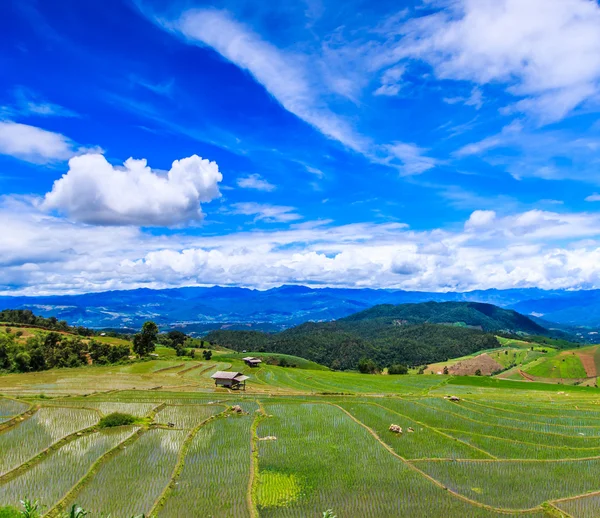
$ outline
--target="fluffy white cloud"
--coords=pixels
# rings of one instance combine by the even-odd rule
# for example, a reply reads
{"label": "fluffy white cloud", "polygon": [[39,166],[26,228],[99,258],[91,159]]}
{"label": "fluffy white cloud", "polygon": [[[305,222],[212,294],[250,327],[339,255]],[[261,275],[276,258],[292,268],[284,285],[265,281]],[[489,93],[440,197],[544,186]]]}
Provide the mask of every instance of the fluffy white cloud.
{"label": "fluffy white cloud", "polygon": [[254,221],[274,222],[291,222],[302,218],[303,217],[296,213],[294,207],[262,204],[251,202],[233,203],[229,212],[232,214],[237,214],[255,216]]}
{"label": "fluffy white cloud", "polygon": [[431,63],[438,78],[471,81],[480,84],[499,82],[506,83],[509,93],[526,98],[514,104],[514,109],[531,113],[545,123],[561,119],[583,102],[597,95],[600,76],[600,7],[596,0],[457,0],[443,2],[444,9],[433,14],[412,19],[405,23],[400,30],[405,36],[394,50],[395,57],[419,58]]}
{"label": "fluffy white cloud", "polygon": [[600,201],[600,194],[596,193],[595,193],[591,195],[590,195],[585,198],[585,201],[590,202],[596,202]]}
{"label": "fluffy white cloud", "polygon": [[258,174],[251,174],[245,177],[238,178],[237,183],[239,187],[247,189],[251,189],[270,192],[275,190],[276,186],[272,184],[263,178]]}
{"label": "fluffy white cloud", "polygon": [[29,162],[43,164],[51,162],[65,160],[74,155],[75,151],[73,144],[68,138],[61,134],[48,131],[34,126],[8,121],[0,121],[0,154],[8,155]]}
{"label": "fluffy white cloud", "polygon": [[469,217],[470,224],[459,230],[411,231],[406,225],[365,223],[335,226],[330,222],[293,225],[286,230],[238,232],[222,236],[200,236],[177,232],[159,236],[131,227],[110,227],[82,225],[38,211],[28,200],[0,199],[0,219],[6,224],[0,236],[0,264],[3,274],[0,283],[0,293],[52,293],[94,291],[143,287],[161,288],[185,285],[235,285],[264,288],[291,282],[331,286],[399,288],[409,290],[463,290],[538,286],[542,288],[600,288],[600,214],[532,211],[504,216],[481,211]]}
{"label": "fluffy white cloud", "polygon": [[202,219],[200,202],[208,202],[220,196],[218,184],[223,180],[217,164],[196,155],[173,162],[171,169],[165,174],[151,170],[145,159],[137,160],[130,158],[120,167],[113,166],[101,154],[87,154],[70,159],[68,172],[55,182],[51,191],[47,193],[41,206],[46,211],[55,210],[68,216],[71,220],[90,224],[105,225],[171,226]]}

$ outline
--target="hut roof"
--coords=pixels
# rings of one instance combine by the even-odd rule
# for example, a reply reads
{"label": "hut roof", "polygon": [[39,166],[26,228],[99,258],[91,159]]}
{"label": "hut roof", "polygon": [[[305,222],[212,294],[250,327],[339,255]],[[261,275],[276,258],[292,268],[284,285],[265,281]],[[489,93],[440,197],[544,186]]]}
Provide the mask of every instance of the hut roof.
{"label": "hut roof", "polygon": [[213,379],[239,379],[239,377],[243,377],[241,373],[237,372],[223,371],[218,371],[211,375],[212,380]]}

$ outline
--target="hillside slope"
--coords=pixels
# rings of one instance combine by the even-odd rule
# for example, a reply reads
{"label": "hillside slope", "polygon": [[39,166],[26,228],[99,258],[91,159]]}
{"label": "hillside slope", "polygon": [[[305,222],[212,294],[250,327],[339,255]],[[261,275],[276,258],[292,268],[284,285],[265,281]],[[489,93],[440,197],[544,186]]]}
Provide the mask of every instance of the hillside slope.
{"label": "hillside slope", "polygon": [[373,321],[384,323],[393,323],[397,325],[430,323],[435,324],[443,324],[462,325],[479,329],[488,332],[504,331],[514,333],[545,334],[547,330],[527,317],[512,310],[506,310],[491,304],[472,302],[427,302],[422,304],[380,305],[342,319],[346,322]]}

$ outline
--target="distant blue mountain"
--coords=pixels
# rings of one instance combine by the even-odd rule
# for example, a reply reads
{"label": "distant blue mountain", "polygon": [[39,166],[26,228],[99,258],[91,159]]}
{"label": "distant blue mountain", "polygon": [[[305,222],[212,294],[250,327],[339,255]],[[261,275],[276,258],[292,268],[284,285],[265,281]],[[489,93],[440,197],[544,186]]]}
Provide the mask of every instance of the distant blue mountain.
{"label": "distant blue mountain", "polygon": [[286,285],[265,291],[231,287],[193,287],[159,290],[143,289],[59,296],[21,297],[0,297],[0,309],[30,309],[42,316],[55,316],[71,324],[99,328],[137,328],[146,320],[151,319],[163,326],[182,325],[199,330],[214,328],[217,323],[254,325],[264,329],[279,329],[292,326],[308,321],[326,321],[338,319],[380,304],[396,304],[433,301],[463,301],[482,302],[510,308],[527,315],[534,315],[547,321],[571,325],[600,326],[600,290],[572,292],[558,290],[550,291],[535,289],[484,290],[461,293],[412,292],[397,290],[314,288]]}

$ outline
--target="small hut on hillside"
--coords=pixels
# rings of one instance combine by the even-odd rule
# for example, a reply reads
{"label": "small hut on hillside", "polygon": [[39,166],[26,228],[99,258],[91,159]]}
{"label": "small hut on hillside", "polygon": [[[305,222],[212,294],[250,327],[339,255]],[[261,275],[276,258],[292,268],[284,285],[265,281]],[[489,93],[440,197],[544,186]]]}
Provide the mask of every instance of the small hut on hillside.
{"label": "small hut on hillside", "polygon": [[246,386],[246,380],[250,378],[238,372],[222,371],[218,371],[210,377],[215,380],[215,386],[219,388],[219,386],[236,390],[242,389],[245,390]]}
{"label": "small hut on hillside", "polygon": [[246,357],[242,359],[248,366],[253,367],[258,367],[262,362],[263,361],[258,358],[254,357]]}

